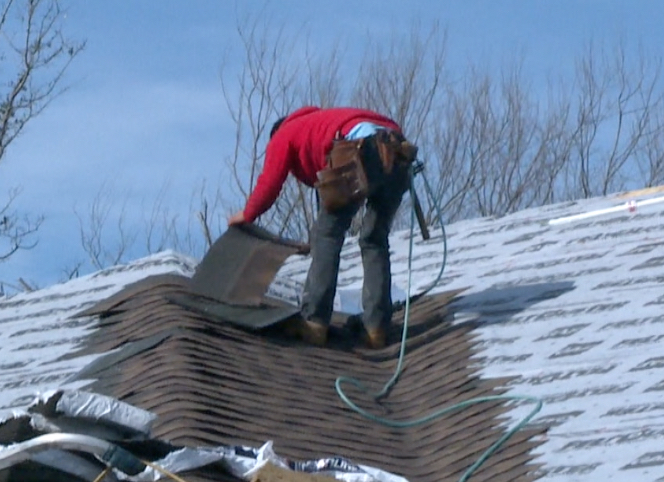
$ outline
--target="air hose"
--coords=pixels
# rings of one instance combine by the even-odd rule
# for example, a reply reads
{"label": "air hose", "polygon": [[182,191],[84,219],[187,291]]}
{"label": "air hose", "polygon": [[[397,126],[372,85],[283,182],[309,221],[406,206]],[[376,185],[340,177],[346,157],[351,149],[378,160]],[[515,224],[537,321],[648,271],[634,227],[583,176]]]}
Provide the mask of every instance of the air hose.
{"label": "air hose", "polygon": [[[344,392],[342,388],[343,383],[351,384],[360,390],[371,395],[376,400],[384,397],[397,382],[403,369],[410,311],[411,299],[412,266],[413,240],[415,232],[415,210],[413,206],[410,217],[410,231],[408,253],[408,274],[402,334],[397,366],[393,375],[379,392],[370,392],[361,381],[350,377],[341,376],[336,379],[335,386],[337,393],[344,403],[353,410],[371,421],[393,428],[407,428],[421,425],[453,412],[461,410],[476,404],[500,401],[517,401],[533,403],[535,406],[532,411],[488,448],[462,475],[458,482],[466,482],[477,469],[490,457],[513,435],[525,426],[541,409],[543,404],[541,400],[535,397],[523,395],[502,395],[482,397],[467,400],[436,411],[420,418],[402,421],[396,421],[374,415],[356,405]],[[430,291],[440,282],[444,271],[447,257],[447,240],[440,205],[436,202],[431,188],[424,174],[422,176],[427,195],[434,208],[437,219],[441,227],[443,243],[443,261],[437,278],[419,294],[418,298]],[[423,171],[423,164],[418,161],[410,170],[410,196],[414,199],[414,184],[415,174]]]}

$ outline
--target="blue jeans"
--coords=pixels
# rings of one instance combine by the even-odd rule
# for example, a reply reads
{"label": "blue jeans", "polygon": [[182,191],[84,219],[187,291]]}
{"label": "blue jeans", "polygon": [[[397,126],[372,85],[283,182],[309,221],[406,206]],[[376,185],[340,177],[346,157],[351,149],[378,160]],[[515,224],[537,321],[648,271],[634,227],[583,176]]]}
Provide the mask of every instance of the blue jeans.
{"label": "blue jeans", "polygon": [[[363,156],[370,186],[359,238],[364,276],[362,294],[363,313],[362,320],[367,330],[388,326],[392,318],[391,269],[389,247],[389,235],[393,220],[410,183],[408,167],[397,163],[391,175],[384,174],[372,137],[367,137],[363,145]],[[312,230],[310,241],[312,260],[304,287],[302,313],[305,319],[328,325],[332,314],[340,261],[340,254],[348,228],[361,205],[355,204],[330,214],[322,206]]]}

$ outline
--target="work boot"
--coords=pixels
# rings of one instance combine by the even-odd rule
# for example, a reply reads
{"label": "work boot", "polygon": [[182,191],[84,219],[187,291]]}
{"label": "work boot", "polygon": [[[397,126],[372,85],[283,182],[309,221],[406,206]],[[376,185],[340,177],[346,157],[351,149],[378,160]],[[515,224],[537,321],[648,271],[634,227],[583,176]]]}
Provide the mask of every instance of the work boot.
{"label": "work boot", "polygon": [[303,320],[301,324],[300,333],[301,338],[307,343],[318,346],[324,346],[327,341],[328,329],[327,325],[317,320]]}
{"label": "work boot", "polygon": [[328,326],[320,321],[314,320],[304,320],[301,315],[297,315],[286,321],[284,328],[284,332],[287,336],[301,339],[308,343],[318,346],[322,346],[326,344],[327,338]]}
{"label": "work boot", "polygon": [[366,333],[365,340],[368,347],[374,349],[380,349],[386,347],[386,333],[385,328],[379,327],[377,328],[370,328],[366,329]]}

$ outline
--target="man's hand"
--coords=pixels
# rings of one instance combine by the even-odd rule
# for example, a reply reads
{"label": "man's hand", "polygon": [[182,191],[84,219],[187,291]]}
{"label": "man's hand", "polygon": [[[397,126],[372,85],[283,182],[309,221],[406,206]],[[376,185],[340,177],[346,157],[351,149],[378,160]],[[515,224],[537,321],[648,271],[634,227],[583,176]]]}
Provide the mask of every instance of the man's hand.
{"label": "man's hand", "polygon": [[243,211],[239,211],[232,216],[228,219],[228,226],[238,225],[246,223]]}

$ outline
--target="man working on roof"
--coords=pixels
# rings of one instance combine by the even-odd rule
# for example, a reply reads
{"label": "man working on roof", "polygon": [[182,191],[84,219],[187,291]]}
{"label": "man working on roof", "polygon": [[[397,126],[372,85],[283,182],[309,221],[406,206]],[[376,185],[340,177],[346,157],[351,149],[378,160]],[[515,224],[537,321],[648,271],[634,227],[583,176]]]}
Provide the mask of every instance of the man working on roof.
{"label": "man working on roof", "polygon": [[[325,345],[336,291],[341,249],[351,221],[366,199],[366,207],[359,238],[364,273],[362,297],[363,312],[362,317],[368,345],[376,349],[385,345],[386,333],[392,314],[390,259],[388,237],[393,220],[410,181],[408,167],[415,154],[404,156],[398,146],[406,143],[399,126],[393,120],[372,111],[353,108],[330,108],[304,107],[277,121],[272,128],[261,175],[243,210],[233,215],[228,222],[229,226],[252,222],[271,207],[278,196],[289,173],[308,186],[317,187],[321,202],[320,210],[311,234],[311,249],[312,259],[304,289],[300,333],[304,340],[317,345]],[[331,170],[331,165],[342,165],[347,153],[353,151],[362,164],[353,163]],[[351,178],[351,189],[336,189],[340,180],[344,181],[348,172],[358,175]],[[354,170],[359,165],[365,169]]]}

